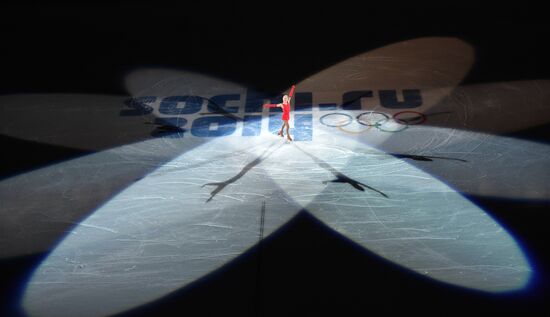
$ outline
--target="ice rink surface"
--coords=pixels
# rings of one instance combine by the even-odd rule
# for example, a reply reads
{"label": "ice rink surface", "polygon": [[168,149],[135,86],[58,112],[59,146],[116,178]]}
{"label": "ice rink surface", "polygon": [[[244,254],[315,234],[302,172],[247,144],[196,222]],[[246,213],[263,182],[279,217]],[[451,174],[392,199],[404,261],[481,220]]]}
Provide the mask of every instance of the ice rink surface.
{"label": "ice rink surface", "polygon": [[[150,67],[128,73],[125,80],[128,96],[72,94],[17,94],[0,96],[1,134],[18,139],[86,150],[87,154],[6,178],[0,182],[0,258],[7,259],[39,253],[47,254],[28,277],[19,305],[29,316],[103,316],[126,312],[161,299],[223,268],[304,212],[359,247],[419,278],[459,289],[490,294],[521,292],[528,287],[537,271],[512,233],[466,195],[544,202],[549,200],[550,150],[547,144],[510,137],[505,134],[547,123],[550,117],[548,80],[513,81],[460,85],[476,59],[472,47],[461,39],[446,37],[425,37],[397,42],[341,61],[297,83],[297,94],[312,94],[305,111],[294,105],[290,124],[293,143],[277,136],[279,112],[249,111],[251,90],[243,85],[192,71]],[[213,116],[227,120],[201,126],[194,123]],[[228,103],[212,110],[217,96],[227,96]],[[245,119],[251,112],[257,117],[251,133]],[[419,91],[423,101],[411,105],[412,91]],[[258,97],[260,103],[280,99],[278,95]],[[201,96],[199,104],[177,96]],[[305,115],[312,121],[298,123],[297,117]],[[386,103],[392,91],[396,94],[392,104]]]}
{"label": "ice rink surface", "polygon": [[[327,137],[326,141],[288,143],[276,136],[268,136],[243,145],[240,138],[219,138],[184,153],[128,187],[74,227],[38,269],[30,282],[24,304],[31,314],[104,315],[122,311],[156,299],[188,284],[223,265],[257,243],[261,232],[267,236],[286,222],[300,210],[306,210],[338,232],[385,258],[427,277],[457,285],[492,292],[508,291],[522,288],[529,280],[531,269],[524,254],[507,231],[476,206],[447,185],[403,160],[345,138]],[[124,151],[124,159],[133,162],[138,145]],[[140,145],[150,149],[156,145],[146,142]],[[157,140],[161,145],[167,141]]]}

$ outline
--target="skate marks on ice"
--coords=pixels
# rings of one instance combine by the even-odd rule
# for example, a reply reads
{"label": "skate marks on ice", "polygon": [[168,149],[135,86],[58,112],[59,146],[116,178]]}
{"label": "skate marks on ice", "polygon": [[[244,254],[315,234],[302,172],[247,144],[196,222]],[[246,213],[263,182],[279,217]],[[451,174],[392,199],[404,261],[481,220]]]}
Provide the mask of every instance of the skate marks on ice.
{"label": "skate marks on ice", "polygon": [[356,180],[349,177],[338,171],[329,164],[315,156],[305,151],[298,145],[294,144],[300,151],[307,155],[316,163],[321,167],[332,173],[335,177],[337,178],[329,181],[323,181],[322,184],[327,184],[328,182],[339,183],[346,183],[350,185],[354,188],[360,191],[365,191],[365,187],[380,194],[384,197],[388,198],[388,196],[382,192],[374,188]]}
{"label": "skate marks on ice", "polygon": [[[27,312],[37,312],[42,307],[54,313],[70,307],[74,313],[83,314],[88,307],[93,315],[110,314],[149,302],[182,287],[233,259],[257,242],[258,203],[267,201],[266,235],[282,225],[300,209],[305,208],[337,231],[383,257],[413,271],[443,282],[491,292],[521,289],[529,280],[530,268],[520,249],[509,234],[481,210],[454,191],[501,192],[495,175],[505,176],[498,166],[516,162],[521,147],[515,145],[513,152],[508,151],[514,140],[491,138],[460,129],[460,120],[445,127],[448,118],[468,118],[472,108],[464,107],[469,90],[464,88],[463,98],[450,98],[473,62],[473,54],[464,54],[472,48],[458,39],[430,38],[406,41],[351,58],[298,84],[297,91],[313,92],[313,143],[300,143],[300,147],[335,170],[335,174],[292,146],[284,146],[248,170],[245,165],[261,156],[265,147],[259,139],[270,136],[245,138],[254,149],[246,151],[238,122],[234,135],[214,138],[157,139],[113,149],[67,166],[60,165],[53,169],[28,173],[9,180],[5,188],[31,188],[33,193],[41,193],[43,202],[57,201],[47,208],[30,203],[32,195],[11,195],[7,197],[30,220],[33,215],[45,215],[43,235],[54,239],[37,247],[31,230],[16,234],[20,246],[31,245],[30,251],[46,248],[63,234],[69,233],[37,270],[30,282],[24,302]],[[354,90],[373,89],[372,97],[363,93],[360,99],[361,111],[381,109],[380,91],[390,87],[399,90],[413,88],[423,92],[421,110],[429,115],[426,123],[395,134],[377,132],[351,135],[319,125],[320,111],[314,106],[323,103],[344,104],[342,94]],[[139,118],[138,141],[152,129],[145,122],[168,119],[155,108],[164,97],[192,94],[201,95],[203,112],[215,95],[236,93],[242,97],[232,103],[240,116],[244,108],[246,89],[234,84],[194,85],[202,80],[213,83],[205,76],[188,72],[173,72],[167,76],[165,70],[145,70],[129,75],[128,80],[136,79],[135,86],[128,85],[132,97],[157,96],[152,112]],[[55,144],[66,144],[95,149],[107,149],[121,144],[110,140],[110,136],[85,138],[86,129],[82,129],[83,144],[66,132],[49,133],[48,124],[42,124],[44,138],[20,127],[27,123],[9,103],[21,96],[12,96],[1,108],[14,119],[3,134]],[[456,181],[459,176],[473,166],[491,167],[480,161],[498,155],[499,165],[488,171],[483,189]],[[120,182],[131,185],[111,199],[120,189],[104,188],[115,179],[107,163],[114,157],[116,162],[136,162],[136,172]],[[95,193],[98,188],[107,192],[91,204],[82,206],[67,225],[65,214],[72,209],[68,204],[84,205],[69,189],[77,182],[84,193]],[[542,166],[546,147],[526,140],[529,146],[520,157],[528,160],[527,168]],[[336,182],[322,182],[339,173],[360,184],[367,184],[388,196]],[[547,119],[544,114],[499,127],[505,131],[514,131]],[[384,152],[402,155],[426,171],[439,172],[454,189],[428,174]],[[246,172],[214,195],[204,184],[233,179],[239,170]],[[524,104],[538,108],[546,98],[542,89]],[[535,84],[512,84],[517,96],[530,92]],[[533,197],[533,186],[513,191],[519,197]],[[8,228],[16,227],[21,219],[5,212]],[[35,105],[19,113],[38,110],[41,97],[22,103]],[[543,181],[546,173],[518,178],[531,182]],[[53,292],[61,295],[49,305],[40,299]],[[453,160],[435,160],[424,166],[421,157],[457,158]],[[95,186],[90,186],[82,180],[89,175],[97,175]],[[67,102],[59,111],[67,113],[78,103]],[[485,128],[477,119],[468,124],[468,129]],[[53,177],[58,180],[51,191],[44,191]],[[509,109],[510,103],[498,102],[499,109]],[[472,237],[483,238],[484,244],[480,246]],[[196,117],[181,115],[190,123]],[[390,115],[398,109],[383,108]],[[549,197],[539,191],[534,197]],[[159,154],[163,159],[146,159]],[[499,120],[492,112],[488,118]],[[535,82],[541,88],[547,83]],[[125,294],[120,301],[116,294]],[[215,157],[230,157],[226,161]]]}
{"label": "skate marks on ice", "polygon": [[[218,139],[183,154],[171,162],[172,167],[189,165],[194,167],[163,173],[164,166],[130,186],[83,221],[61,242],[36,271],[29,283],[23,304],[30,314],[67,312],[88,315],[106,315],[126,310],[152,301],[179,289],[227,263],[258,243],[258,208],[265,200],[266,212],[263,233],[266,237],[304,208],[333,229],[382,257],[415,272],[446,283],[490,292],[499,292],[522,288],[529,279],[530,268],[520,249],[510,235],[484,212],[445,184],[409,164],[391,156],[381,163],[378,158],[383,154],[354,141],[343,138],[333,142],[303,142],[299,147],[284,143],[277,151],[267,152],[277,139],[274,135],[271,140],[255,141],[253,150],[229,158],[200,163],[209,158],[231,150],[241,141],[237,138]],[[351,186],[330,182],[323,184],[322,180],[334,175],[335,171],[387,193],[388,198],[375,191],[361,191]],[[202,185],[222,179],[233,179],[236,170],[247,171],[214,196]],[[246,166],[259,157],[264,159],[248,170]],[[53,299],[44,294],[62,294]],[[333,169],[329,169],[318,161],[327,162]],[[373,155],[365,154],[365,150],[374,151]]]}
{"label": "skate marks on ice", "polygon": [[[271,155],[276,150],[281,147],[281,144],[278,144],[276,149],[270,150],[276,145],[274,144],[268,147],[262,155],[258,157],[246,165],[238,174],[223,182],[219,182],[209,183],[202,185],[202,187],[207,186],[218,186],[211,192],[211,196],[205,201],[208,202],[212,200],[216,194],[223,190],[227,186],[235,182],[253,168]],[[273,143],[279,143],[278,141]]]}

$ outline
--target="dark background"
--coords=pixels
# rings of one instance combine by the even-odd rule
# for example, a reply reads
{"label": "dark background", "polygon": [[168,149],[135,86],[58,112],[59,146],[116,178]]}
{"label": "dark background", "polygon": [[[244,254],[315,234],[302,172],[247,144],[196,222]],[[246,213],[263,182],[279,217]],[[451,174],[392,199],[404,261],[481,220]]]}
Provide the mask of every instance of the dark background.
{"label": "dark background", "polygon": [[[345,58],[395,42],[425,36],[454,36],[469,42],[476,49],[476,62],[463,84],[550,78],[549,22],[543,8],[526,2],[516,5],[446,2],[436,4],[389,1],[356,3],[343,1],[299,6],[292,2],[258,2],[254,4],[227,2],[223,4],[202,1],[191,5],[185,1],[178,5],[158,2],[154,5],[142,2],[35,2],[4,3],[0,5],[0,94],[27,93],[80,93],[126,95],[122,80],[128,72],[140,66],[160,66],[193,70],[238,82],[262,90],[277,92]],[[549,203],[544,203],[469,196],[496,220],[505,226],[521,244],[531,260],[537,276],[528,291],[516,294],[490,295],[448,286],[412,274],[356,245],[327,228],[306,213],[302,213],[258,246],[218,271],[163,299],[125,314],[131,316],[194,313],[217,315],[282,315],[304,313],[308,315],[377,315],[387,313],[442,315],[451,312],[459,314],[495,313],[534,314],[547,310],[550,255],[547,244]],[[0,135],[2,154],[0,173],[2,178],[83,154],[77,150],[19,140]],[[13,259],[0,260],[0,315],[21,315],[17,304],[25,279],[46,253]],[[514,136],[546,142],[550,139],[549,124],[516,132]]]}

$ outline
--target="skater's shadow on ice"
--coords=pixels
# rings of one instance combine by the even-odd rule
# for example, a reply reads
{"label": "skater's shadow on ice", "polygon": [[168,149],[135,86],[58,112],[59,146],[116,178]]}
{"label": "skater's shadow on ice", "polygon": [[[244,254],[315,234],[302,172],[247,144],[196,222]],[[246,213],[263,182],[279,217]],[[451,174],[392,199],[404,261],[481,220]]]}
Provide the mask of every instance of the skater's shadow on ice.
{"label": "skater's shadow on ice", "polygon": [[269,151],[277,144],[274,143],[268,147],[262,154],[255,159],[249,163],[236,175],[225,181],[221,182],[208,183],[201,186],[201,187],[208,186],[217,186],[217,188],[212,191],[210,197],[205,202],[209,202],[220,192],[228,185],[236,181],[243,176],[254,167],[270,156],[272,154],[279,148],[282,146],[280,145],[273,150]]}
{"label": "skater's shadow on ice", "polygon": [[319,166],[325,169],[333,174],[337,178],[329,181],[323,181],[322,184],[327,184],[328,182],[341,183],[347,183],[356,189],[360,191],[365,191],[364,187],[367,188],[378,193],[384,197],[389,198],[386,194],[377,189],[355,180],[338,171],[330,165],[317,157],[305,151],[300,147],[294,144],[296,148],[297,148],[305,154],[312,158]]}
{"label": "skater's shadow on ice", "polygon": [[415,155],[411,154],[407,154],[389,153],[391,155],[397,158],[406,159],[410,159],[418,161],[433,161],[433,159],[453,160],[463,162],[467,162],[467,160],[460,159],[454,158],[443,157],[433,156]]}

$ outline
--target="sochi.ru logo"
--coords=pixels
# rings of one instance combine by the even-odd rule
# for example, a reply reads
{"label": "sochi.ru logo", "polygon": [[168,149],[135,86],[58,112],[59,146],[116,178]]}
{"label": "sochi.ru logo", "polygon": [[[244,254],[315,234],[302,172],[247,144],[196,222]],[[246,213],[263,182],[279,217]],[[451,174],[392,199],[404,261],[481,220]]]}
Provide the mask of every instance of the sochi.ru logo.
{"label": "sochi.ru logo", "polygon": [[[126,99],[125,104],[128,108],[121,111],[120,116],[140,116],[153,114],[156,119],[152,123],[159,127],[153,132],[153,136],[176,138],[184,137],[188,132],[194,137],[216,137],[232,135],[239,131],[242,136],[259,136],[262,131],[262,105],[267,102],[279,103],[282,95],[271,96],[249,89],[244,98],[239,94],[229,94],[217,95],[209,98],[196,95],[158,96],[144,96]],[[297,92],[294,99],[292,116],[294,123],[294,128],[290,130],[296,141],[312,141],[312,130],[313,112],[321,112],[321,115],[327,115],[329,111],[340,110],[361,110],[361,98],[372,98],[377,92],[381,107],[389,109],[407,109],[420,107],[422,103],[422,97],[419,89],[402,89],[399,94],[397,90],[356,90],[343,93],[341,103],[323,103],[313,104],[313,92]],[[276,109],[270,109],[269,115],[268,131],[275,132],[282,124],[280,112]],[[238,129],[238,123],[242,121],[242,129]],[[206,112],[201,111],[206,105]]]}

